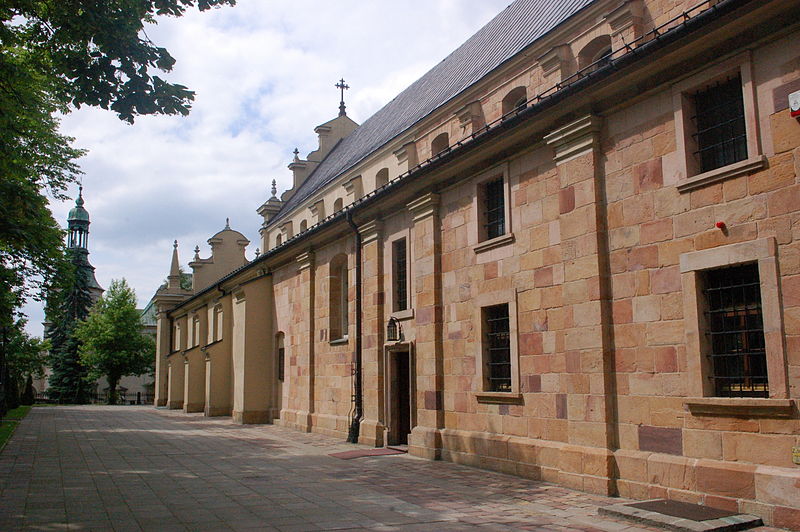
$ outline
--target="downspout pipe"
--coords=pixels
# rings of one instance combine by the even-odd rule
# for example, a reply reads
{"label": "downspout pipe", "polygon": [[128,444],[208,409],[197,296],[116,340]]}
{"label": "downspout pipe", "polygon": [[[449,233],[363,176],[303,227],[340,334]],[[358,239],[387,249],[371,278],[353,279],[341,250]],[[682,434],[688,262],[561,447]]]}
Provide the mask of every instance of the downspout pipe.
{"label": "downspout pipe", "polygon": [[348,210],[346,217],[347,222],[353,231],[355,240],[355,285],[356,289],[355,300],[355,361],[353,373],[355,381],[353,398],[354,406],[354,412],[347,439],[351,443],[359,443],[360,423],[363,417],[362,367],[362,249],[361,234],[352,219],[352,211]]}

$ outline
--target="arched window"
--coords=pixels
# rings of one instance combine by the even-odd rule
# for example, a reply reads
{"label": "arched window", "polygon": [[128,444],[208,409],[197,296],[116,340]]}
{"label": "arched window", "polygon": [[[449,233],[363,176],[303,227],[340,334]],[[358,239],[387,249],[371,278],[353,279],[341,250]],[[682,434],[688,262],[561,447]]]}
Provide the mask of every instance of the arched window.
{"label": "arched window", "polygon": [[343,208],[343,199],[341,198],[337,198],[334,202],[334,206],[333,210],[334,212],[338,212],[342,210]]}
{"label": "arched window", "polygon": [[524,107],[527,102],[527,94],[526,87],[523,86],[519,86],[508,92],[502,101],[502,114],[505,115],[520,107]]}
{"label": "arched window", "polygon": [[280,246],[282,243],[282,235],[280,234],[278,234],[276,238],[276,246]]}
{"label": "arched window", "polygon": [[578,54],[578,68],[583,69],[592,65],[591,71],[595,70],[609,63],[611,58],[611,39],[609,35],[601,35],[589,42]]}
{"label": "arched window", "polygon": [[302,219],[299,226],[300,228],[300,232],[303,232],[307,230],[307,220],[303,219],[303,221]]}
{"label": "arched window", "polygon": [[333,258],[330,263],[329,282],[329,339],[332,340],[346,339],[348,335],[349,319],[348,310],[348,299],[349,285],[347,261],[347,255],[341,254]]}
{"label": "arched window", "polygon": [[443,151],[449,147],[449,137],[448,133],[441,133],[434,138],[431,144],[431,155],[435,155]]}
{"label": "arched window", "polygon": [[383,168],[377,172],[375,180],[375,189],[379,188],[388,183],[388,168]]}
{"label": "arched window", "polygon": [[284,334],[283,332],[277,332],[276,339],[277,377],[279,381],[284,381],[285,377],[285,357]]}

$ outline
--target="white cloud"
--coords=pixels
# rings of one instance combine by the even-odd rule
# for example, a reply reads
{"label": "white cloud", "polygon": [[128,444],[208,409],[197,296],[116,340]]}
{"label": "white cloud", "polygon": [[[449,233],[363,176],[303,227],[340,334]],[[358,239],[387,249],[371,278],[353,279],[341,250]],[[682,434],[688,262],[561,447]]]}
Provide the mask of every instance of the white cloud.
{"label": "white cloud", "polygon": [[[237,7],[190,13],[179,19],[160,19],[158,25],[147,28],[148,36],[178,59],[174,71],[165,78],[188,86],[197,93],[190,117],[139,117],[131,127],[110,112],[86,107],[64,118],[62,130],[77,139],[76,144],[90,151],[80,162],[84,172],[84,197],[91,216],[90,257],[101,285],[107,287],[112,279],[126,278],[136,290],[141,305],[146,302],[168,273],[173,239],[179,240],[182,264],[190,261],[195,245],[201,245],[201,257],[209,254],[205,240],[223,227],[226,218],[252,241],[248,251],[250,257],[258,245],[260,220],[255,211],[268,196],[270,180],[277,179],[280,191],[288,187],[292,177],[286,166],[296,145],[303,154],[317,148],[313,127],[337,116],[340,93],[333,86],[342,75],[352,88],[345,95],[349,116],[360,123],[442,59],[508,4],[509,0],[413,0],[400,3],[386,0],[321,2],[309,0],[286,1],[238,0]],[[29,332],[41,335],[41,305],[30,304],[25,309],[30,317]],[[56,219],[65,224],[71,201],[51,205]]]}

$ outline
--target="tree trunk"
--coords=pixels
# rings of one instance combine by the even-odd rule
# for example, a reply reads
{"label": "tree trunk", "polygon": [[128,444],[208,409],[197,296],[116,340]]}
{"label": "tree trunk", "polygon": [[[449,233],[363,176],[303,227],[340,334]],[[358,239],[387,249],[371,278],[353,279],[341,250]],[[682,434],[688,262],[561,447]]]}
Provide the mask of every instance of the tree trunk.
{"label": "tree trunk", "polygon": [[108,389],[108,405],[116,405],[118,401],[117,392],[117,387],[119,380],[119,376],[108,375],[107,378],[109,386]]}
{"label": "tree trunk", "polygon": [[28,374],[25,385],[24,390],[21,397],[21,404],[26,405],[33,405],[35,400],[35,395],[33,389],[32,379],[32,375]]}

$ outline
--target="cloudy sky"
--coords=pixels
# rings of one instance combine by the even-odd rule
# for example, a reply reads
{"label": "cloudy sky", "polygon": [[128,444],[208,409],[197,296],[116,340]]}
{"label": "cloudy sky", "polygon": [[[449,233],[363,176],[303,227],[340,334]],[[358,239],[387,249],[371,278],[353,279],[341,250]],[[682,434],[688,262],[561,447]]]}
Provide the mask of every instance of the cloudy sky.
{"label": "cloudy sky", "polygon": [[[296,146],[303,155],[317,148],[314,127],[338,115],[339,93],[334,84],[343,76],[351,88],[345,96],[349,116],[360,124],[449,53],[509,4],[511,0],[336,0],[237,0],[237,6],[187,14],[179,19],[162,19],[145,31],[152,40],[168,49],[178,62],[168,79],[186,85],[197,93],[190,117],[139,117],[133,127],[122,122],[111,112],[84,108],[63,118],[62,131],[76,138],[76,145],[90,151],[81,161],[86,207],[91,215],[90,256],[99,283],[107,288],[112,279],[126,278],[135,289],[141,306],[145,304],[168,273],[173,240],[178,239],[181,264],[187,265],[197,244],[203,257],[209,256],[208,238],[223,227],[228,216],[232,227],[252,240],[247,252],[250,259],[259,243],[260,218],[255,211],[268,196],[271,180],[276,178],[280,192],[292,181],[287,165]],[[28,331],[41,336],[42,306],[33,303],[24,308],[30,319]],[[64,224],[73,202],[51,202],[54,217]]]}

